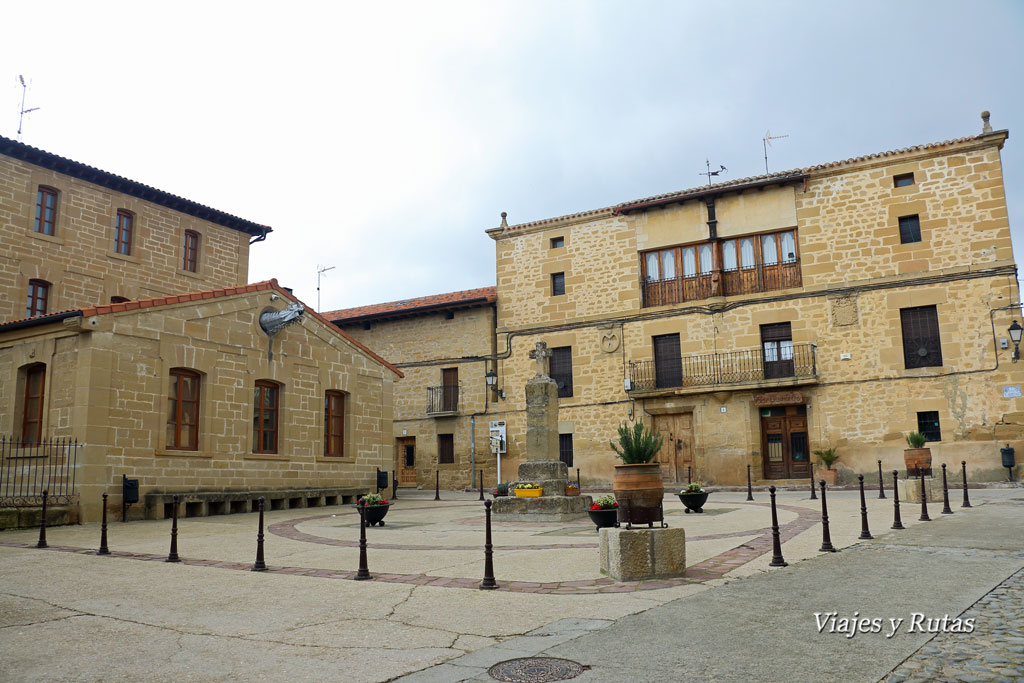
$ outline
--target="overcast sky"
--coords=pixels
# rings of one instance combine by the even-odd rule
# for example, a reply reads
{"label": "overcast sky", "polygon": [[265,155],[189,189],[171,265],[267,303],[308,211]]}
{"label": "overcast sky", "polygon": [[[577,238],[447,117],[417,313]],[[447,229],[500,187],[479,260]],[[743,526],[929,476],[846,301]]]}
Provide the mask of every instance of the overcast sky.
{"label": "overcast sky", "polygon": [[275,228],[272,236],[251,250],[250,281],[274,278],[316,307],[316,266],[335,266],[322,280],[322,311],[495,284],[493,243],[482,231],[497,226],[503,209],[512,224],[536,220],[699,185],[706,158],[729,169],[724,181],[764,173],[763,135],[784,135],[768,153],[772,172],[981,132],[980,110],[991,109],[993,128],[1010,128],[1003,163],[1016,258],[1024,254],[1024,2],[528,2],[208,2],[89,2],[6,3],[0,17],[0,135],[15,138],[21,101],[20,73],[31,83],[22,141]]}

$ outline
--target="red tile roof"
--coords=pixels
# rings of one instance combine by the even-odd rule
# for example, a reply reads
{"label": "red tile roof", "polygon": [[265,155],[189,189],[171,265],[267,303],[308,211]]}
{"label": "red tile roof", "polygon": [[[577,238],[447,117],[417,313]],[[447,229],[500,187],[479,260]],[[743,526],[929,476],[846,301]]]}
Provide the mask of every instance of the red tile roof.
{"label": "red tile roof", "polygon": [[88,317],[157,307],[269,290],[274,290],[288,300],[301,303],[305,306],[305,313],[317,319],[328,328],[399,376],[405,377],[401,371],[354,338],[342,331],[321,315],[313,310],[279,285],[276,279],[249,284],[243,286],[194,292],[155,298],[100,305],[78,309],[71,309],[38,316],[7,321],[0,323],[0,333],[19,328],[56,322],[72,317]]}
{"label": "red tile roof", "polygon": [[324,317],[337,323],[347,323],[359,320],[390,317],[400,315],[425,313],[439,309],[448,309],[495,302],[497,298],[496,286],[486,287],[391,302],[325,312]]}

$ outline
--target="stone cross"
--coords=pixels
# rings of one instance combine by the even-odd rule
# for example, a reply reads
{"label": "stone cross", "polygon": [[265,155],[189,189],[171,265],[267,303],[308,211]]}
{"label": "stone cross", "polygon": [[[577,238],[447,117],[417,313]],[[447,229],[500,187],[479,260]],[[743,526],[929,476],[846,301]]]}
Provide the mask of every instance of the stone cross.
{"label": "stone cross", "polygon": [[546,360],[553,355],[553,352],[547,348],[546,342],[541,341],[536,343],[536,348],[529,352],[529,358],[537,360],[537,374],[543,376],[547,376],[546,367]]}

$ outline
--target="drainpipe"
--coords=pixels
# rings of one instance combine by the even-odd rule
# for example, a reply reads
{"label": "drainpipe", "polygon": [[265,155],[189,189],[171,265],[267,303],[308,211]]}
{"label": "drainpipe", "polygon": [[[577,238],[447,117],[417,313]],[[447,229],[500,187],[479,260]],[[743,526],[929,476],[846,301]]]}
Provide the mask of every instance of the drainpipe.
{"label": "drainpipe", "polygon": [[471,422],[471,471],[470,490],[473,486],[473,482],[476,480],[475,469],[475,414],[470,416]]}

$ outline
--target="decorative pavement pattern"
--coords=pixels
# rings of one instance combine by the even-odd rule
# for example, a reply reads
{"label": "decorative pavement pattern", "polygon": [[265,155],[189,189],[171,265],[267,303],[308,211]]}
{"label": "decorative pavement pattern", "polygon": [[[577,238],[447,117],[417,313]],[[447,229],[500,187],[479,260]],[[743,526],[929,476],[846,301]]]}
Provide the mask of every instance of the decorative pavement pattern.
{"label": "decorative pavement pattern", "polygon": [[938,634],[883,679],[883,683],[923,683],[933,681],[951,681],[971,683],[994,681],[1000,683],[1013,683],[1024,680],[1024,570],[1020,570],[991,591],[963,613],[960,618],[974,618],[975,628],[973,633],[952,633]]}
{"label": "decorative pavement pattern", "polygon": [[[702,583],[722,578],[729,572],[771,551],[772,541],[770,528],[693,537],[693,541],[761,534],[755,538],[688,568],[684,577],[670,579],[618,582],[608,578],[555,582],[498,581],[499,591],[563,595],[631,592],[662,589],[683,585]],[[453,588],[477,589],[481,578],[443,577],[422,574],[372,573],[374,581]],[[271,525],[268,530],[284,537],[304,542],[347,547],[358,546],[358,542],[344,541],[305,534],[294,528],[297,523],[331,516],[319,515]],[[785,542],[818,523],[818,514],[812,510],[795,506],[776,505],[799,515],[796,519],[780,527],[780,541]],[[355,580],[356,571],[268,565],[268,571],[274,573],[332,579]],[[250,571],[253,564],[181,557],[180,564],[242,571]],[[146,561],[166,561],[166,555],[111,550],[111,554],[99,557],[131,559]],[[519,550],[530,549],[566,549],[596,547],[596,544],[550,544],[531,546],[501,546],[496,548]],[[50,545],[47,550],[95,556],[96,549],[67,546]],[[380,549],[439,549],[435,546],[375,544],[367,546]],[[34,543],[0,542],[1,547],[36,548]],[[482,546],[447,546],[452,550],[477,550]],[[744,503],[768,508],[768,503]]]}

